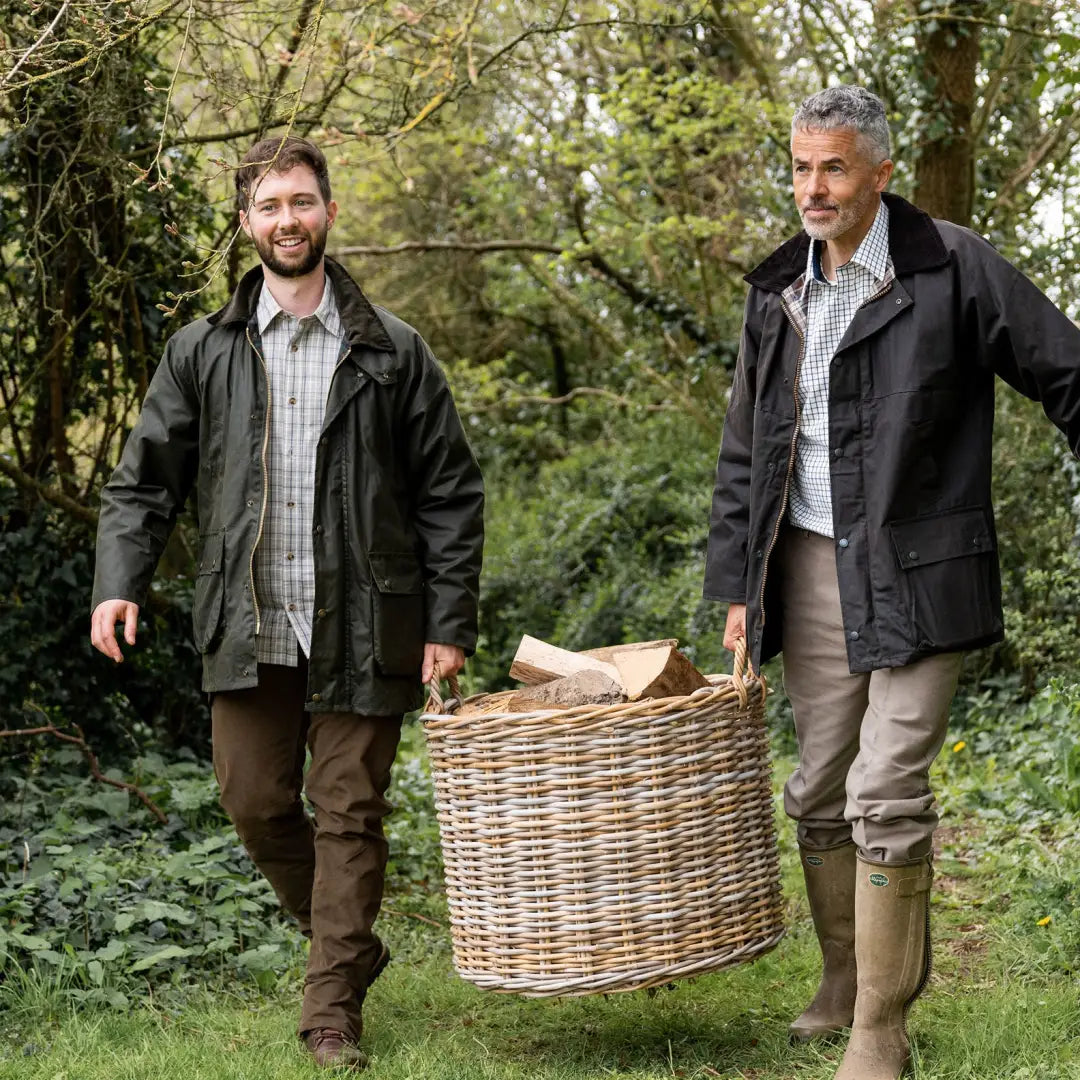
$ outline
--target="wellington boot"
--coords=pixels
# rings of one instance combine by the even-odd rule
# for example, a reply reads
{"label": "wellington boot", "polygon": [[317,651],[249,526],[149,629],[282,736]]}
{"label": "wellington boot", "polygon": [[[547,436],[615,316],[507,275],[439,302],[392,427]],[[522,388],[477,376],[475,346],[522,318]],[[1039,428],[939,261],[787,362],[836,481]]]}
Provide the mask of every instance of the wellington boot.
{"label": "wellington boot", "polygon": [[851,843],[825,851],[815,851],[799,847],[809,903],[823,958],[823,971],[819,987],[811,1003],[789,1028],[790,1041],[798,1043],[832,1037],[852,1026],[856,994],[855,904],[856,847]]}
{"label": "wellington boot", "polygon": [[929,858],[905,866],[888,866],[858,859],[855,908],[856,918],[857,997],[851,1038],[835,1080],[900,1080],[911,1062],[906,1023],[907,1010],[926,985],[930,972],[929,893],[933,875]]}

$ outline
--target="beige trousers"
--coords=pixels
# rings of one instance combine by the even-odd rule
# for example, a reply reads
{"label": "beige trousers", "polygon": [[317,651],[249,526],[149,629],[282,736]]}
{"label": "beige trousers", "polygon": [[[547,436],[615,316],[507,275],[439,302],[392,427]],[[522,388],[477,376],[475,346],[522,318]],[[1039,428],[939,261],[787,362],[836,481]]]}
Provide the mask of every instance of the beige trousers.
{"label": "beige trousers", "polygon": [[798,823],[798,842],[808,849],[827,850],[853,840],[864,859],[897,866],[929,855],[938,818],[929,781],[930,767],[944,743],[949,706],[956,689],[962,658],[960,653],[941,654],[901,667],[854,674],[849,671],[837,578],[835,540],[786,526],[779,549],[783,575],[783,660],[785,689],[792,706],[799,749],[799,764],[785,787],[785,809]]}

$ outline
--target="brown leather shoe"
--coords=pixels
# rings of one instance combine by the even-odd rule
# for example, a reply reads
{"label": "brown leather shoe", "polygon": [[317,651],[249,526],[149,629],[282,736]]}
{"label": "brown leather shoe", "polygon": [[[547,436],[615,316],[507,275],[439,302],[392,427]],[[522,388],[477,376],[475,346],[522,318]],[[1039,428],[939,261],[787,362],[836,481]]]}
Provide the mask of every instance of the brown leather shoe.
{"label": "brown leather shoe", "polygon": [[345,1068],[357,1071],[367,1068],[368,1060],[365,1054],[340,1031],[322,1028],[307,1032],[304,1038],[305,1044],[319,1066],[326,1068]]}

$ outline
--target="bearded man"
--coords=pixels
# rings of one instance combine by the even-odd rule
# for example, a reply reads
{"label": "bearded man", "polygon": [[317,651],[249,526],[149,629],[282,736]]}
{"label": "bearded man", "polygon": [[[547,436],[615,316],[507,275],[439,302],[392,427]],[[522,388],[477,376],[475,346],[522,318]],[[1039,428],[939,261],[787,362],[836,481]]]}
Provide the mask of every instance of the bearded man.
{"label": "bearded man", "polygon": [[942,745],[964,651],[1001,640],[1003,623],[990,483],[995,374],[1038,402],[1080,454],[1080,330],[975,232],[931,217],[885,190],[892,171],[886,113],[880,99],[858,87],[835,87],[810,97],[794,113],[791,141],[794,195],[805,228],[751,272],[741,343],[718,460],[704,592],[707,598],[730,602],[724,645],[746,636],[755,666],[783,651],[785,688],[793,707],[800,761],[785,790],[785,809],[795,819],[808,897],[825,964],[819,991],[790,1031],[797,1041],[853,1030],[836,1080],[896,1080],[910,1061],[905,1014],[928,980],[932,838],[938,819],[929,782],[930,767]]}
{"label": "bearded man", "polygon": [[[114,626],[122,621],[129,645],[158,559],[192,485],[197,485],[199,556],[193,603],[194,642],[203,656],[203,689],[212,695],[213,760],[223,805],[253,860],[311,942],[299,1031],[319,1065],[363,1067],[361,1009],[367,990],[390,958],[372,929],[381,901],[387,853],[381,818],[404,713],[420,705],[420,683],[457,672],[476,643],[478,577],[483,553],[482,482],[444,377],[417,331],[370,302],[341,266],[323,255],[336,214],[325,157],[313,143],[293,137],[259,141],[245,156],[235,176],[240,221],[261,259],[221,311],[183,327],[168,343],[120,463],[102,494],[91,634],[95,647],[120,662]],[[314,808],[314,825],[300,801],[303,789]]]}

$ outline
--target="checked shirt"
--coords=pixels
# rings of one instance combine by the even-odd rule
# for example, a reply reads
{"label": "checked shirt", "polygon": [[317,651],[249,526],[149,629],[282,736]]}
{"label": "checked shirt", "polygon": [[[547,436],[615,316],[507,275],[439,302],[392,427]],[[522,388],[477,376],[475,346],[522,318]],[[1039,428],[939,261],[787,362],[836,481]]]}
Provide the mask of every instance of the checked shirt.
{"label": "checked shirt", "polygon": [[872,226],[848,263],[835,269],[835,283],[825,278],[820,261],[820,240],[811,242],[805,275],[788,290],[788,294],[801,294],[801,313],[805,319],[805,349],[798,385],[800,416],[793,481],[789,506],[789,518],[792,525],[832,538],[834,534],[830,471],[829,422],[829,378],[831,362],[858,308],[894,277],[888,246],[888,210],[882,200]]}
{"label": "checked shirt", "polygon": [[312,526],[314,515],[316,449],[321,432],[331,380],[344,351],[344,332],[331,285],[327,278],[321,303],[313,314],[300,319],[281,308],[264,283],[260,296],[256,316],[269,383],[269,443],[266,456],[268,483],[262,535],[255,552],[255,590],[260,612],[260,625],[255,644],[258,662],[296,667],[298,645],[309,657],[315,586]]}

